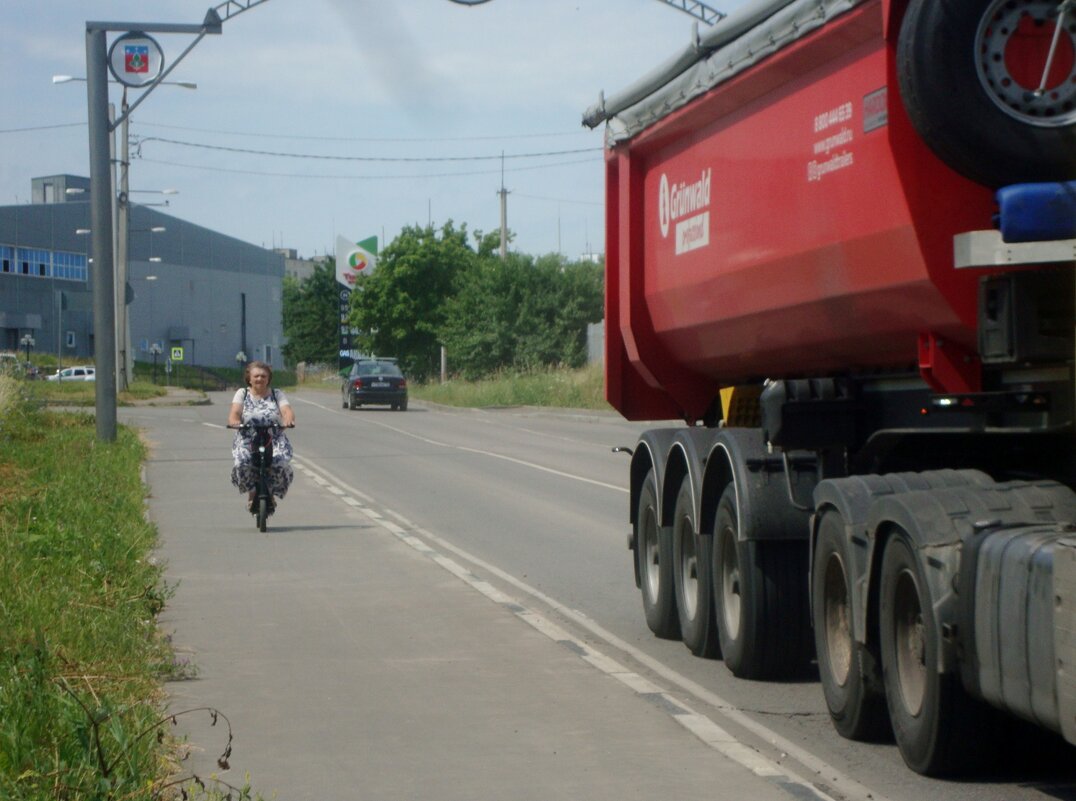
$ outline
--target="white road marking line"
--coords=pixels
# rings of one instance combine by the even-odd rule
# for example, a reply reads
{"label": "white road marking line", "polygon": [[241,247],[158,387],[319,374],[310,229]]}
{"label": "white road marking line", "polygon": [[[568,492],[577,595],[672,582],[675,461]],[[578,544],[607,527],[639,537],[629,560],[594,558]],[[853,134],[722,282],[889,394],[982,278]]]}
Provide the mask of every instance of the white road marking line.
{"label": "white road marking line", "polygon": [[505,461],[560,477],[612,490],[626,494],[630,492],[627,488],[546,467],[538,464],[499,453],[457,445],[428,438],[376,420],[366,419],[364,422],[434,446],[475,454]]}
{"label": "white road marking line", "polygon": [[[759,776],[772,782],[797,798],[814,798],[820,801],[835,801],[832,797],[810,783],[786,771],[781,765],[738,740],[709,718],[692,710],[649,681],[628,670],[613,659],[597,651],[545,617],[525,607],[516,600],[504,595],[457,562],[424,543],[418,548],[419,537],[387,521],[372,509],[361,506],[361,511],[399,539],[478,591],[507,608],[516,616],[555,642],[568,647],[597,669],[628,687],[641,697],[662,700],[671,717],[705,744]],[[612,647],[620,650],[706,703],[720,709],[727,717],[781,750],[807,768],[827,777],[826,781],[850,798],[874,801],[887,801],[886,797],[873,791],[739,711],[733,705],[605,630],[581,613],[563,605],[536,589],[430,532],[410,524],[401,514],[390,513],[413,532],[480,568],[489,572],[582,626]],[[349,491],[354,489],[334,477],[329,471],[306,460],[307,467],[332,478]],[[401,533],[391,531],[386,523]]]}

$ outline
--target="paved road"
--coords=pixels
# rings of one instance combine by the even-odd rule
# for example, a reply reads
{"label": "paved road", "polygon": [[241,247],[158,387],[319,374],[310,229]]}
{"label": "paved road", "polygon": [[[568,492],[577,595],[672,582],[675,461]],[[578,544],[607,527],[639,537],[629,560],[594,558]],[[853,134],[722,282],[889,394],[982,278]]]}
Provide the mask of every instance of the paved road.
{"label": "paved road", "polygon": [[[694,659],[681,644],[653,639],[644,625],[625,547],[627,458],[610,453],[612,444],[632,445],[638,428],[615,417],[546,415],[517,410],[483,413],[422,409],[403,414],[369,410],[345,413],[333,393],[297,394],[297,481],[265,535],[257,532],[227,480],[229,433],[223,429],[225,395],[213,395],[214,406],[121,410],[121,419],[143,427],[155,446],[146,470],[170,580],[180,582],[164,622],[198,668],[197,679],[171,685],[175,709],[211,704],[231,719],[235,738],[229,781],[237,784],[248,769],[256,788],[283,798],[744,798],[950,799],[1076,798],[1073,769],[1052,764],[962,783],[931,782],[906,771],[892,745],[849,744],[832,733],[816,682],[773,684],[736,681],[718,662]],[[205,776],[227,740],[221,726],[210,728],[204,715],[183,722],[197,748],[194,767]]]}
{"label": "paved road", "polygon": [[[183,716],[182,729],[194,739],[193,770],[241,784],[247,770],[258,791],[284,799],[590,799],[712,798],[717,787],[730,798],[787,799],[787,794],[772,774],[767,763],[749,752],[737,763],[686,730],[698,724],[672,699],[634,673],[604,661],[597,650],[495,590],[447,553],[434,550],[379,513],[366,498],[304,466],[268,533],[258,534],[227,481],[229,433],[213,426],[224,418],[219,406],[124,410],[124,419],[144,428],[153,446],[146,474],[151,487],[150,512],[160,528],[169,579],[180,583],[164,618],[181,653],[197,665],[197,678],[170,685],[173,711],[211,705],[228,716],[234,736],[231,770],[223,773],[212,764],[228,743],[224,721],[211,728],[207,714]],[[723,737],[712,728],[703,736]]]}

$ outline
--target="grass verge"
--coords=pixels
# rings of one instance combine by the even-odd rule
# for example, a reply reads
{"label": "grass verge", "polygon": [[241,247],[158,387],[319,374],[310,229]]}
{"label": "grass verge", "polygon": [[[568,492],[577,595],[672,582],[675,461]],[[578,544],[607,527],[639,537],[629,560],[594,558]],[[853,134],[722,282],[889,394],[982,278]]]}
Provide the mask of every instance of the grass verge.
{"label": "grass verge", "polygon": [[168,595],[161,570],[151,557],[157,530],[144,518],[144,489],[139,472],[145,449],[133,431],[120,426],[115,443],[97,443],[91,415],[45,412],[27,393],[26,384],[0,377],[0,742],[0,798],[21,801],[52,799],[146,799],[158,797],[172,771],[172,746],[160,723],[165,714],[162,681],[174,674],[174,654],[159,632],[156,619]]}
{"label": "grass verge", "polygon": [[[32,381],[25,383],[25,390],[28,395],[39,402],[67,406],[95,406],[95,382],[82,382],[68,381],[64,382]],[[117,395],[117,405],[125,405],[137,401],[161,397],[167,394],[166,388],[146,382],[137,381],[131,384],[128,389]]]}
{"label": "grass verge", "polygon": [[453,380],[443,384],[431,384],[412,386],[410,392],[415,398],[451,406],[472,407],[516,406],[538,406],[595,410],[607,410],[611,408],[604,398],[603,372],[601,366],[591,366],[577,370],[554,370],[523,372],[502,372],[488,379],[472,382]]}

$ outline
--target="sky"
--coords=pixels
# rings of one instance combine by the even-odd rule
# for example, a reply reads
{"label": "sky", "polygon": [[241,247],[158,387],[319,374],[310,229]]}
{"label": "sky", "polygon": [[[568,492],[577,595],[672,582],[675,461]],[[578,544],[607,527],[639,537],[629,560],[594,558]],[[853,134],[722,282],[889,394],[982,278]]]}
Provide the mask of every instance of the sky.
{"label": "sky", "polygon": [[[602,131],[583,128],[581,114],[604,93],[619,92],[688,44],[695,18],[660,0],[495,0],[471,7],[444,0],[268,0],[225,21],[222,35],[204,37],[168,78],[198,83],[196,91],[163,84],[147,97],[130,118],[132,200],[148,203],[170,201],[164,212],[257,245],[295,249],[305,259],[334,253],[337,235],[355,242],[376,235],[382,247],[408,225],[441,227],[446,221],[489,233],[500,228],[500,188],[505,187],[512,250],[537,255],[559,252],[570,259],[604,251]],[[0,0],[5,46],[0,49],[0,94],[5,112],[0,123],[0,205],[30,202],[31,178],[64,173],[89,176],[86,83],[52,83],[53,75],[86,76],[85,21],[199,24],[215,0]],[[194,38],[188,35],[156,34],[168,67]],[[744,0],[710,0],[709,6],[728,12]],[[120,87],[111,87],[110,100],[120,103]],[[179,190],[167,198],[152,193],[164,189]]]}

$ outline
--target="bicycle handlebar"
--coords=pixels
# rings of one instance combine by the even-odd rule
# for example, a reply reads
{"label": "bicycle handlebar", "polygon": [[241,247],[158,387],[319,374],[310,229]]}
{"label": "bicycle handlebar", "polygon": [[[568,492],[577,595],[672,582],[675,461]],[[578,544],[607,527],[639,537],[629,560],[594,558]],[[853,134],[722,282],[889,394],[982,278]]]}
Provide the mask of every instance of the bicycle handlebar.
{"label": "bicycle handlebar", "polygon": [[295,423],[285,425],[277,423],[245,423],[238,425],[228,424],[225,428],[237,430],[257,430],[272,429],[295,428]]}

